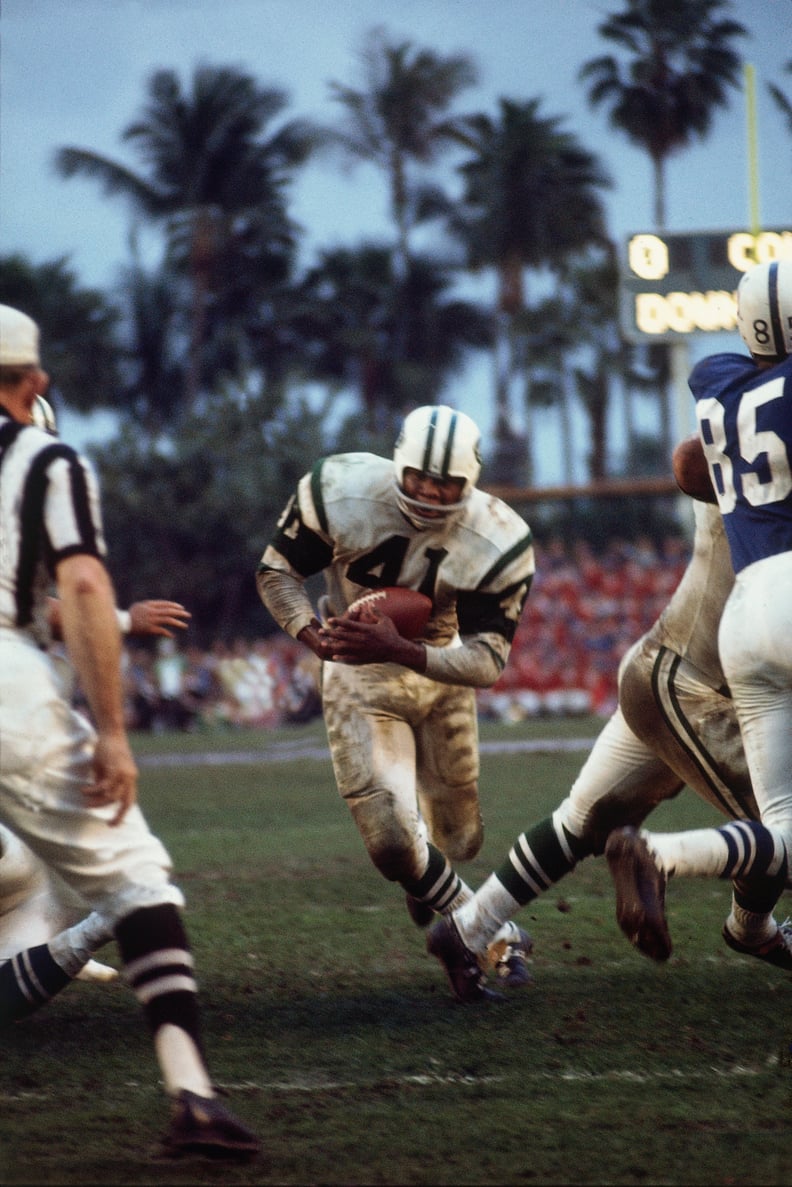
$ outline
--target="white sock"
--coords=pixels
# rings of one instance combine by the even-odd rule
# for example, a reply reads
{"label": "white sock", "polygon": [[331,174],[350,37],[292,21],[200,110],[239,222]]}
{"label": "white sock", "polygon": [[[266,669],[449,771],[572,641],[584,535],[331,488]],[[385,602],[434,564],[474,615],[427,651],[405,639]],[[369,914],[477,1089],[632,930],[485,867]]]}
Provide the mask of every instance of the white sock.
{"label": "white sock", "polygon": [[93,953],[112,938],[112,932],[104,919],[94,911],[77,924],[63,931],[49,941],[48,945],[51,956],[68,975],[74,977],[90,959]]}
{"label": "white sock", "polygon": [[677,833],[654,833],[641,829],[641,834],[655,857],[659,868],[668,876],[709,877],[721,877],[725,873],[729,859],[729,851],[725,839],[716,828],[706,828]]}
{"label": "white sock", "polygon": [[454,913],[454,920],[465,944],[478,954],[483,954],[492,940],[500,934],[508,926],[510,935],[514,926],[510,921],[510,916],[521,906],[506,889],[494,873],[488,878],[470,899]]}
{"label": "white sock", "polygon": [[733,897],[731,911],[726,923],[729,931],[738,941],[751,946],[757,946],[772,938],[776,933],[778,926],[772,913],[757,913],[751,912],[739,906]]}
{"label": "white sock", "polygon": [[170,1096],[174,1096],[184,1089],[206,1098],[212,1098],[215,1094],[202,1058],[190,1036],[182,1028],[166,1022],[158,1028],[154,1037],[155,1052],[162,1072],[166,1091]]}

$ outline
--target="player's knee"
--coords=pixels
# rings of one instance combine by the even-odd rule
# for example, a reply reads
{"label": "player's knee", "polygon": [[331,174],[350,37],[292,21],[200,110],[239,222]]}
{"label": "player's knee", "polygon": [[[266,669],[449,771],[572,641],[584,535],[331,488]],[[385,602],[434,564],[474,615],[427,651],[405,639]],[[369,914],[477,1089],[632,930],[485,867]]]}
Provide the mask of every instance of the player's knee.
{"label": "player's knee", "polygon": [[436,839],[436,844],[451,862],[460,862],[472,860],[479,852],[483,844],[484,834],[483,826],[479,821],[453,833]]}
{"label": "player's knee", "polygon": [[387,880],[397,882],[407,879],[413,880],[417,877],[417,864],[411,860],[408,850],[378,849],[370,852],[370,856],[376,868]]}
{"label": "player's knee", "polygon": [[425,865],[425,843],[411,823],[404,820],[393,810],[394,804],[387,805],[391,810],[385,812],[382,797],[349,802],[357,826],[373,864],[386,879],[393,881],[419,878]]}
{"label": "player's knee", "polygon": [[383,876],[389,881],[418,880],[423,866],[415,839],[405,834],[398,836],[391,834],[388,838],[381,837],[368,846],[369,855],[374,865]]}

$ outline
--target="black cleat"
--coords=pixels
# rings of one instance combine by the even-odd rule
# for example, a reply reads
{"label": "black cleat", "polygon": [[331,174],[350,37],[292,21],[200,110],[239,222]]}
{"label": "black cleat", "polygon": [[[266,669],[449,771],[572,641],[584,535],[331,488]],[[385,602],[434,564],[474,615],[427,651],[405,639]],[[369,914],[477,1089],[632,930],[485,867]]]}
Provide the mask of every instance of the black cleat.
{"label": "black cleat", "polygon": [[208,1158],[244,1161],[252,1159],[260,1150],[259,1141],[251,1131],[229,1113],[217,1099],[202,1097],[183,1089],[174,1099],[171,1126],[163,1141],[160,1153],[162,1157],[177,1158],[193,1155],[200,1155]]}
{"label": "black cleat", "polygon": [[645,841],[633,827],[623,827],[611,833],[606,843],[605,854],[616,891],[616,915],[620,928],[635,947],[653,960],[664,961],[671,957],[672,943],[665,916],[665,875],[659,870]]}
{"label": "black cleat", "polygon": [[772,938],[756,946],[749,946],[735,938],[725,923],[722,932],[724,940],[729,947],[738,953],[750,955],[763,960],[787,971],[792,971],[792,924],[791,920],[785,920],[779,927]]}
{"label": "black cleat", "polygon": [[485,984],[485,977],[474,952],[465,946],[455,924],[450,916],[445,916],[439,920],[427,935],[427,950],[443,964],[451,987],[457,999],[466,1004],[483,1001],[505,1001],[504,996],[487,988]]}
{"label": "black cleat", "polygon": [[419,927],[424,928],[428,926],[434,918],[435,912],[431,906],[407,893],[406,898],[407,909],[413,922]]}

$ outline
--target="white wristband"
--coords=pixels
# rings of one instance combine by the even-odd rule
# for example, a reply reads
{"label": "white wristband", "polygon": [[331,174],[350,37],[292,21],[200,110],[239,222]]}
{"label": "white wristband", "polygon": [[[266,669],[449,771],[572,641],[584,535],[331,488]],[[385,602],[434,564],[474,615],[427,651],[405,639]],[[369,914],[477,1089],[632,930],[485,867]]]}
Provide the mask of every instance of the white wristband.
{"label": "white wristband", "polygon": [[129,634],[131,630],[131,615],[128,610],[116,609],[116,615],[119,627],[122,634]]}

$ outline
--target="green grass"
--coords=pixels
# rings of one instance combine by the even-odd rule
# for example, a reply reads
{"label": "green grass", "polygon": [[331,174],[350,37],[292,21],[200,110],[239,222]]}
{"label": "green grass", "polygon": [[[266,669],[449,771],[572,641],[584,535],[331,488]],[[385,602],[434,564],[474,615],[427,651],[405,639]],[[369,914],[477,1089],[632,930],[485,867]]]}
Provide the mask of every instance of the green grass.
{"label": "green grass", "polygon": [[[424,935],[409,922],[401,892],[375,872],[334,789],[321,723],[289,730],[134,737],[141,766],[141,800],[152,825],[168,844],[188,903],[187,917],[203,993],[205,1034],[211,1068],[234,1110],[261,1134],[265,1155],[249,1167],[156,1162],[149,1156],[167,1116],[150,1042],[128,989],[76,983],[29,1021],[4,1034],[0,1057],[0,1184],[344,1184],[791,1184],[792,977],[728,951],[719,937],[730,887],[713,881],[672,883],[668,914],[676,951],[666,966],[655,966],[630,948],[614,922],[611,884],[603,862],[590,861],[518,916],[535,939],[535,986],[494,1007],[462,1007],[453,1001],[439,966],[424,950]],[[481,855],[460,871],[476,886],[499,863],[517,834],[558,804],[580,767],[583,753],[496,752],[495,742],[594,735],[600,722],[482,725],[482,802],[487,832]],[[652,817],[656,826],[687,827],[715,820],[711,811],[686,792]],[[201,758],[220,749],[233,761],[205,764]]]}

